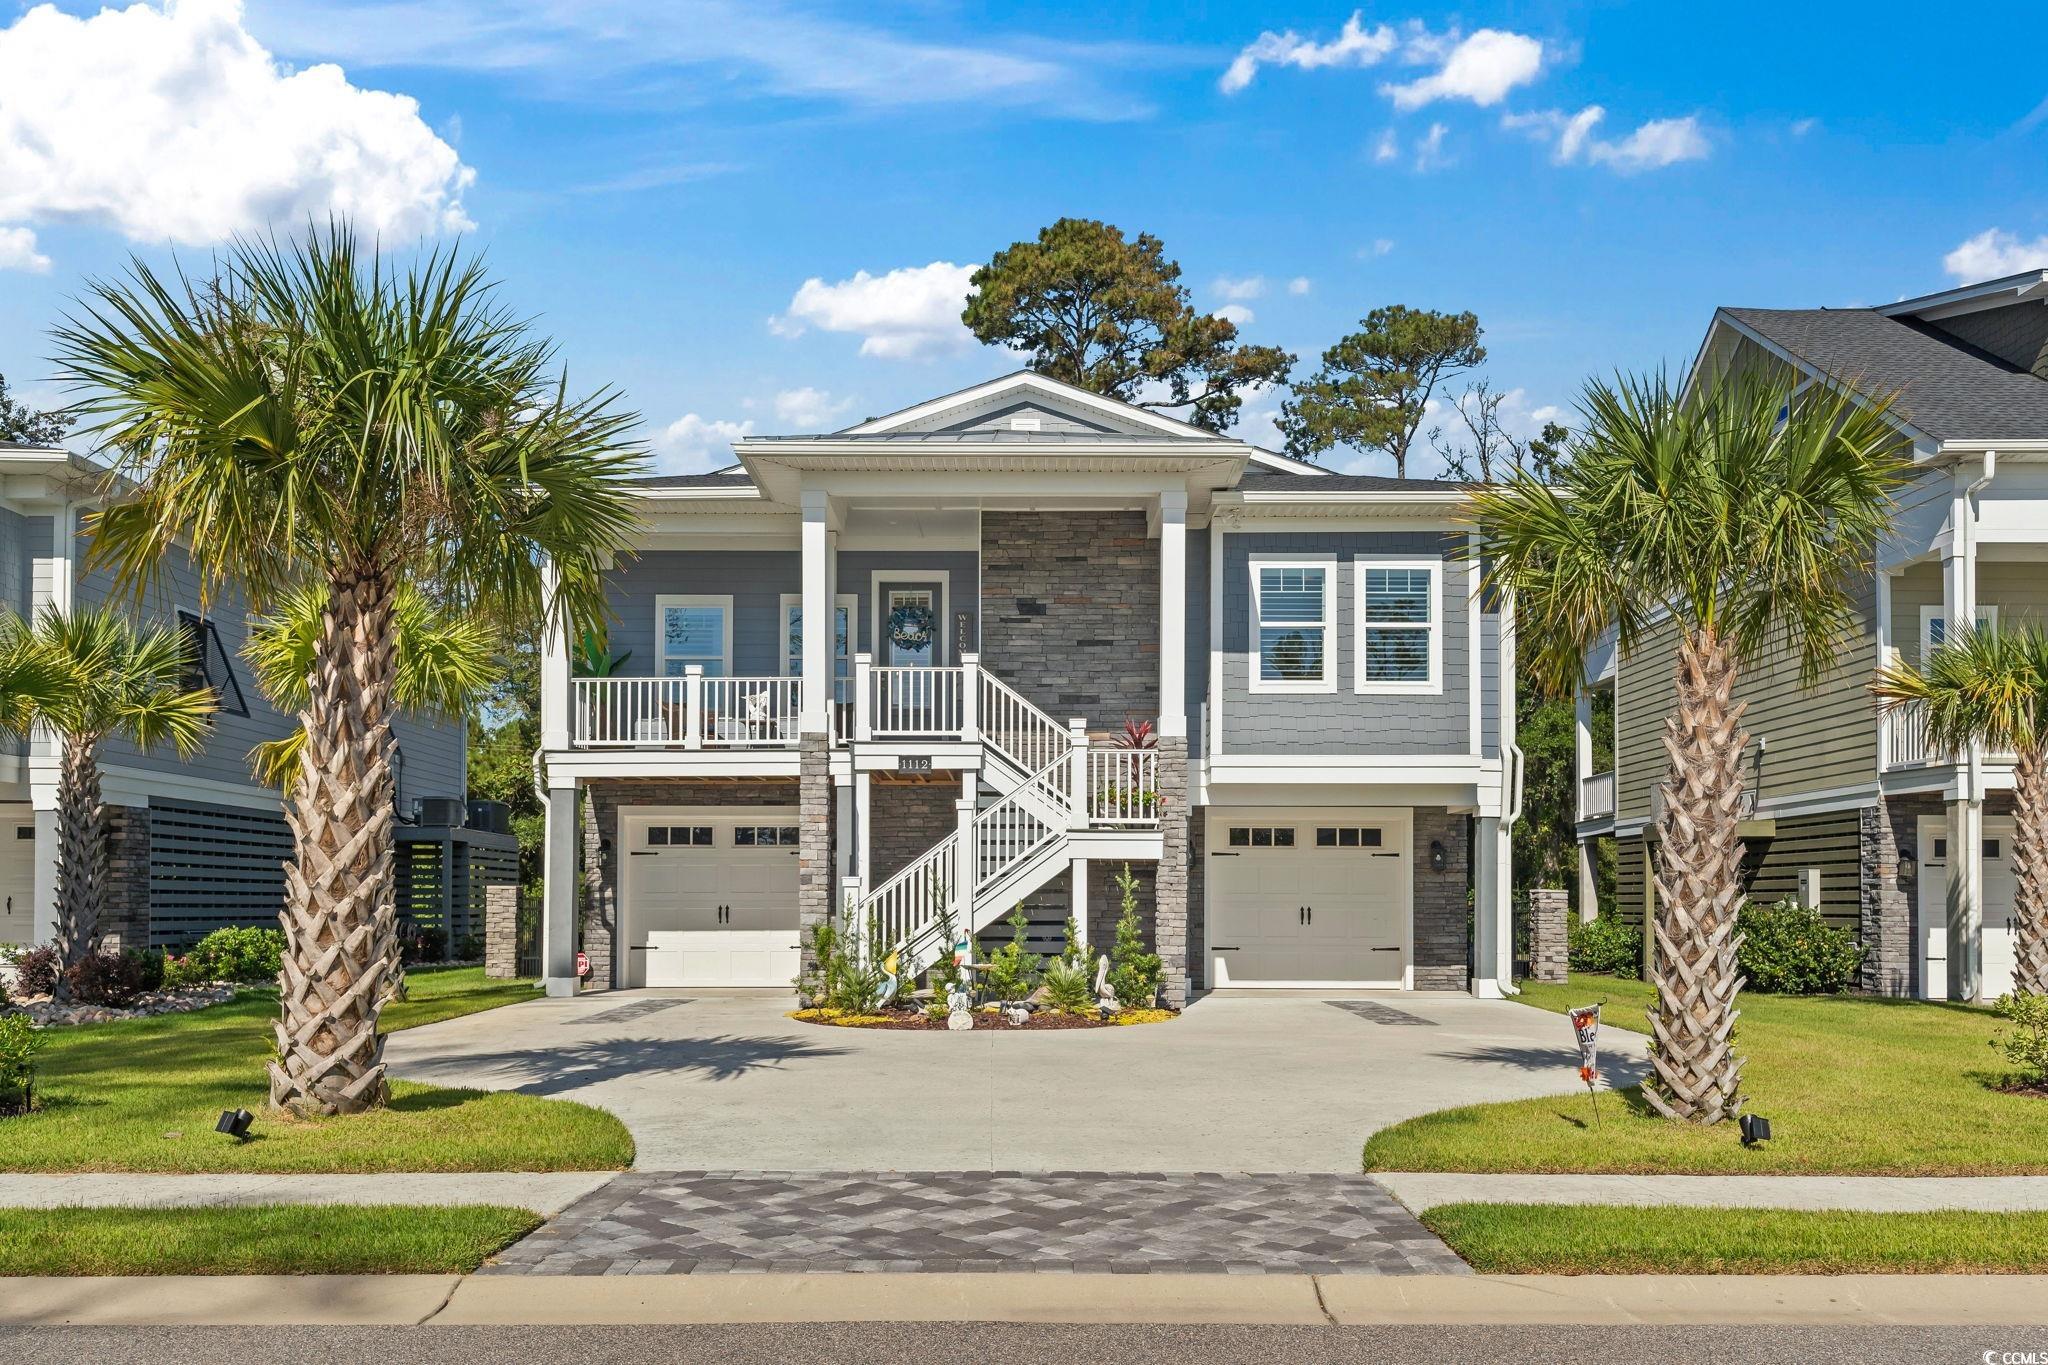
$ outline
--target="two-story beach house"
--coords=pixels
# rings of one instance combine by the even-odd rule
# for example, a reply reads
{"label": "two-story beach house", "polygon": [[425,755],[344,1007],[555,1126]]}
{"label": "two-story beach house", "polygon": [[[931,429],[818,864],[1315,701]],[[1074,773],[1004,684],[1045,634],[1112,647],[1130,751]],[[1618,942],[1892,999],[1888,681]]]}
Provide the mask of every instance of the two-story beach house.
{"label": "two-story beach house", "polygon": [[[580,950],[593,987],[790,988],[811,926],[836,917],[923,968],[948,946],[944,930],[986,932],[1020,904],[1048,948],[1070,914],[1090,941],[1106,945],[1119,908],[1113,876],[1130,865],[1173,1004],[1196,988],[1498,990],[1509,979],[1506,875],[1515,786],[1511,620],[1478,586],[1456,485],[1339,475],[1030,373],[1020,372],[827,434],[740,440],[731,470],[641,481],[637,538],[608,574],[610,676],[577,676],[567,632],[546,637],[542,701],[547,826],[544,964],[550,992],[575,991]],[[1157,744],[1124,748],[1126,728],[1150,728]]]}
{"label": "two-story beach house", "polygon": [[[1857,630],[1822,683],[1807,689],[1784,653],[1750,661],[1739,692],[1751,741],[1745,764],[1753,802],[1744,829],[1752,899],[1794,896],[1859,933],[1867,951],[1862,986],[1875,993],[1975,1000],[2010,990],[2013,966],[2012,768],[2009,754],[1934,751],[1914,710],[1879,711],[1867,689],[1882,659],[1922,660],[1956,620],[1988,625],[2048,621],[2048,271],[2035,271],[1875,308],[1805,309],[1720,308],[1695,362],[1695,379],[1742,366],[1774,367],[1796,384],[1836,385],[1891,404],[1889,417],[1911,444],[1915,469],[1869,579],[1858,587]],[[1661,725],[1672,695],[1670,640],[1655,638],[1626,658],[1609,646],[1593,653],[1580,706],[1581,849],[1608,837],[1618,842],[1618,911],[1639,921],[1651,903],[1649,841],[1662,772]],[[1581,913],[1594,904],[1590,856],[1582,858]],[[1611,744],[1593,728],[1612,724]],[[1594,760],[1611,750],[1611,770]]]}
{"label": "two-story beach house", "polygon": [[[204,749],[189,758],[109,740],[101,745],[100,762],[110,838],[109,895],[98,926],[108,944],[125,948],[183,947],[217,926],[277,927],[291,842],[278,791],[253,781],[246,756],[253,746],[288,734],[297,721],[268,704],[241,657],[248,614],[231,592],[202,602],[197,576],[178,550],[140,603],[117,599],[140,620],[182,628],[189,648],[190,683],[214,688],[219,707]],[[462,719],[407,715],[394,722],[399,744],[400,894],[409,918],[444,923],[448,906],[460,902],[454,928],[480,923],[483,882],[516,876],[517,843],[509,834],[471,827],[466,811],[465,734]],[[116,589],[109,573],[86,565],[88,513],[106,496],[107,468],[87,457],[57,448],[0,443],[0,604],[22,616],[107,602]],[[0,742],[0,944],[45,943],[54,937],[58,853],[57,784],[61,751],[56,737],[42,732]]]}

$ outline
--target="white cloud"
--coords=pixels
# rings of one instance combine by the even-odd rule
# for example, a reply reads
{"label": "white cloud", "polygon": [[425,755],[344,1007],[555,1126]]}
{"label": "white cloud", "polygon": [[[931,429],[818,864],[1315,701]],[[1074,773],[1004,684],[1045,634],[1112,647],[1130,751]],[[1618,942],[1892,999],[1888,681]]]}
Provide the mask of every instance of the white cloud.
{"label": "white cloud", "polygon": [[1414,167],[1419,172],[1427,172],[1450,164],[1450,158],[1443,153],[1443,146],[1448,129],[1444,123],[1438,122],[1431,124],[1427,133],[1416,142]]}
{"label": "white cloud", "polygon": [[1390,128],[1381,132],[1375,143],[1373,155],[1376,163],[1387,164],[1399,159],[1399,140],[1394,130]]}
{"label": "white cloud", "polygon": [[205,244],[271,224],[288,227],[331,214],[350,215],[365,230],[396,238],[471,226],[460,199],[474,177],[451,146],[428,127],[411,97],[353,86],[339,67],[323,63],[295,71],[281,64],[243,28],[240,0],[161,0],[76,18],[47,5],[28,10],[0,38],[0,225],[88,222],[108,225],[134,240]]}
{"label": "white cloud", "polygon": [[751,420],[739,422],[707,419],[692,411],[669,424],[653,441],[658,472],[666,474],[683,474],[707,472],[733,463],[732,442],[752,435],[755,423]]}
{"label": "white cloud", "polygon": [[1541,73],[1545,52],[1542,42],[1526,35],[1491,28],[1478,30],[1452,45],[1439,70],[1408,83],[1389,83],[1381,88],[1399,109],[1408,110],[1442,99],[1464,99],[1483,107],[1497,104],[1518,86],[1529,83]]}
{"label": "white cloud", "polygon": [[1255,322],[1255,314],[1253,310],[1240,304],[1227,304],[1213,311],[1213,316],[1224,319],[1241,328]]}
{"label": "white cloud", "polygon": [[[1354,12],[1345,22],[1337,39],[1321,44],[1303,38],[1294,31],[1265,31],[1239,52],[1219,80],[1219,88],[1226,94],[1236,94],[1250,85],[1261,65],[1287,65],[1306,70],[1337,66],[1373,67],[1400,46],[1401,35],[1385,22],[1367,30],[1363,25],[1361,12]],[[1411,22],[1411,30],[1421,27]]]}
{"label": "white cloud", "polygon": [[1396,244],[1391,238],[1377,238],[1365,246],[1360,247],[1355,254],[1362,260],[1385,256],[1393,250]]}
{"label": "white cloud", "polygon": [[1263,297],[1266,293],[1268,286],[1264,277],[1259,274],[1241,278],[1219,277],[1211,284],[1212,293],[1228,301],[1241,302]]}
{"label": "white cloud", "polygon": [[861,355],[897,359],[919,358],[971,343],[972,337],[959,318],[971,290],[969,280],[976,267],[937,260],[924,266],[898,268],[878,276],[863,270],[848,279],[828,285],[820,276],[807,279],[797,290],[783,316],[770,319],[770,328],[783,336],[799,335],[805,327],[861,335]]}
{"label": "white cloud", "polygon": [[1645,121],[1621,140],[1600,139],[1596,131],[1606,117],[1605,109],[1595,103],[1569,116],[1557,110],[1503,116],[1502,127],[1527,133],[1541,141],[1553,141],[1551,160],[1560,165],[1579,163],[1604,165],[1624,175],[1708,157],[1712,149],[1696,115]]}
{"label": "white cloud", "polygon": [[1973,283],[2032,270],[2048,269],[2048,233],[2025,242],[2015,234],[1993,227],[1969,238],[1943,257],[1943,266],[1950,276],[1963,283]]}
{"label": "white cloud", "polygon": [[1288,280],[1287,291],[1292,296],[1304,296],[1310,293],[1312,289],[1312,282],[1307,276],[1298,276]]}
{"label": "white cloud", "polygon": [[1819,126],[1819,119],[1812,117],[1803,117],[1791,123],[1788,130],[1793,138],[1804,138]]}
{"label": "white cloud", "polygon": [[836,399],[828,392],[809,385],[777,392],[772,400],[776,418],[784,426],[800,433],[816,433],[834,429],[834,420],[851,409],[855,400],[850,397]]}
{"label": "white cloud", "polygon": [[37,250],[37,241],[33,230],[19,227],[0,227],[0,270],[20,270],[32,273],[47,273],[51,267],[51,259]]}

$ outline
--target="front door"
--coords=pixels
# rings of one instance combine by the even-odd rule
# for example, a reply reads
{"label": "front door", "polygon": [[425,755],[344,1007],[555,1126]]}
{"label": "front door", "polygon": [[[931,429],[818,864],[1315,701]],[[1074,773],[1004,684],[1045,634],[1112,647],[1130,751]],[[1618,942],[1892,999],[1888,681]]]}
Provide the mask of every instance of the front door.
{"label": "front door", "polygon": [[[2016,967],[2016,927],[2014,923],[2017,880],[2012,856],[2016,822],[2011,817],[1986,816],[1983,822],[1982,877],[1981,998],[1989,1000],[2011,991]],[[1947,962],[1948,867],[1954,853],[1945,818],[1921,817],[1918,822],[1918,902],[1920,925],[1921,992],[1924,999],[1945,999],[1948,987]]]}
{"label": "front door", "polygon": [[943,599],[937,584],[884,584],[879,625],[881,663],[891,667],[930,667],[944,662]]}

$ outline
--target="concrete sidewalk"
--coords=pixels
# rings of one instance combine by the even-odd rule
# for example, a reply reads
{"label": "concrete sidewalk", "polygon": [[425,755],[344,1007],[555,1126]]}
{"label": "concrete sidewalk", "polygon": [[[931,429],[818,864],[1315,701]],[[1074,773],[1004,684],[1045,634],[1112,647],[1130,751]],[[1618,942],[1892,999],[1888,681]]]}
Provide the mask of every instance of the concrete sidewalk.
{"label": "concrete sidewalk", "polygon": [[2019,1212],[2048,1210],[2048,1176],[1936,1177],[1826,1176],[1738,1176],[1412,1173],[1385,1172],[1370,1176],[1414,1214],[1447,1203],[1603,1204],[1901,1212],[1944,1210]]}
{"label": "concrete sidewalk", "polygon": [[191,1207],[270,1204],[411,1205],[483,1204],[519,1207],[550,1217],[613,1180],[616,1171],[551,1173],[517,1172],[350,1174],[0,1174],[0,1208],[121,1207]]}
{"label": "concrete sidewalk", "polygon": [[2048,1326],[2048,1276],[1631,1276],[1410,1276],[1177,1276],[789,1275],[715,1277],[630,1276],[569,1280],[441,1276],[10,1279],[0,1294],[0,1325],[328,1325],[625,1324],[870,1322],[1218,1323],[1320,1325],[1459,1324],[1757,1324],[1949,1326]]}

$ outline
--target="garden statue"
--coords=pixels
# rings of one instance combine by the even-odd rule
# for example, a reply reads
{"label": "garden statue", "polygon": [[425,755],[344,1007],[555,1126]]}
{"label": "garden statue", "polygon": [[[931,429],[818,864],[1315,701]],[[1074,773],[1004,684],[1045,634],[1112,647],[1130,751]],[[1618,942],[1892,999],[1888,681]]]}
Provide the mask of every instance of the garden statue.
{"label": "garden statue", "polygon": [[947,992],[947,1028],[953,1031],[964,1031],[973,1029],[970,993],[964,983],[957,983]]}
{"label": "garden statue", "polygon": [[1115,1012],[1119,1007],[1119,1003],[1113,991],[1109,990],[1108,979],[1111,963],[1108,955],[1101,955],[1098,960],[1098,966],[1093,987],[1098,1006],[1106,1013]]}

